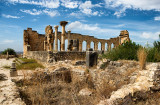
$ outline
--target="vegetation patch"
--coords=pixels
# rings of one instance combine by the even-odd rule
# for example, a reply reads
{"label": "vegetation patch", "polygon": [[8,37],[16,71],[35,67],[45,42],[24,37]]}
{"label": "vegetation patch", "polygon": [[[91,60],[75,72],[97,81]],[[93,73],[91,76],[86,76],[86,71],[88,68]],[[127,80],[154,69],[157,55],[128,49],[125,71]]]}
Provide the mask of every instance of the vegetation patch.
{"label": "vegetation patch", "polygon": [[29,59],[23,58],[20,58],[16,59],[16,66],[17,70],[35,70],[37,68],[44,68],[44,66],[36,61],[35,59]]}
{"label": "vegetation patch", "polygon": [[11,66],[6,65],[4,66],[3,67],[3,68],[8,69],[10,69]]}

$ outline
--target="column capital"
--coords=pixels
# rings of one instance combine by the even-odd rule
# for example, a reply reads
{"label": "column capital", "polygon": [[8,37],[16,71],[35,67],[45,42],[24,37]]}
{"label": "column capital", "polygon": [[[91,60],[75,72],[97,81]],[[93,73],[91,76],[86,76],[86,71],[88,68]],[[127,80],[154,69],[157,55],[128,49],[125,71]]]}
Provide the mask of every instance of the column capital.
{"label": "column capital", "polygon": [[60,26],[57,25],[55,25],[54,28],[56,29]]}
{"label": "column capital", "polygon": [[71,33],[71,30],[68,30],[68,33]]}
{"label": "column capital", "polygon": [[60,24],[62,26],[64,26],[68,24],[68,22],[66,21],[61,21]]}

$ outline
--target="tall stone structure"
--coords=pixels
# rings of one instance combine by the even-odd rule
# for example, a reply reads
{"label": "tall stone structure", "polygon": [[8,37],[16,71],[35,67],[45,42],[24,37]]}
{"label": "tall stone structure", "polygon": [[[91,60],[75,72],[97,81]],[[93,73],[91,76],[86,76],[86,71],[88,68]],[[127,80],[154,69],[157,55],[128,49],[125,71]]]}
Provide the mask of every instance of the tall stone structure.
{"label": "tall stone structure", "polygon": [[65,21],[61,21],[60,24],[62,27],[61,40],[61,51],[65,51],[65,26],[69,23]]}
{"label": "tall stone structure", "polygon": [[58,27],[60,26],[54,26],[55,30],[55,38],[54,36],[55,40],[55,50],[57,53],[58,49]]}
{"label": "tall stone structure", "polygon": [[54,38],[52,26],[48,25],[45,29],[45,36],[44,47],[46,48],[43,48],[47,51],[53,51],[53,46]]}
{"label": "tall stone structure", "polygon": [[[106,50],[110,51],[113,47],[114,45],[114,48],[118,46],[127,41],[130,41],[129,34],[130,33],[126,30],[121,31],[119,36],[114,38],[106,39],[98,39],[93,36],[77,34],[78,33],[71,33],[70,29],[67,33],[65,30],[65,26],[66,26],[68,22],[64,21],[61,21],[60,24],[62,27],[62,32],[58,32],[58,26],[54,26],[55,30],[55,32],[54,33],[51,25],[50,27],[50,25],[45,28],[45,35],[39,34],[38,35],[37,31],[33,31],[32,28],[27,28],[27,30],[24,30],[23,37],[24,41],[23,48],[23,54],[24,56],[28,54],[26,53],[29,51],[53,51],[58,52],[58,48],[61,51],[65,51],[65,40],[69,39],[68,40],[68,46],[67,50],[70,51],[77,51],[82,52],[83,46],[83,42],[86,42],[86,49],[92,48],[91,47],[91,42],[95,43],[94,44],[94,48],[93,46],[94,51],[98,50],[98,43],[102,44],[100,50],[106,51]],[[77,40],[77,42],[75,41],[73,40]]]}

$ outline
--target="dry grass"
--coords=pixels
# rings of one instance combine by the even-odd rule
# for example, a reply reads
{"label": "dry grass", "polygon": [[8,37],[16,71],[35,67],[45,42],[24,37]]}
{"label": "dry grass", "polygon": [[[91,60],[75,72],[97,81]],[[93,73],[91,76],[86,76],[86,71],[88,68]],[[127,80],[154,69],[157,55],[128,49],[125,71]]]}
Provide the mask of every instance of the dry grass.
{"label": "dry grass", "polygon": [[17,66],[16,65],[17,70],[35,70],[37,68],[44,68],[44,66],[36,61],[37,60],[31,59],[20,58],[23,62],[24,63],[19,63],[18,65],[18,60],[16,64]]}
{"label": "dry grass", "polygon": [[140,67],[141,67],[141,70],[145,69],[147,56],[147,52],[146,52],[145,48],[140,48],[137,53]]}
{"label": "dry grass", "polygon": [[[57,79],[55,79],[53,75],[48,75],[43,73],[45,72],[35,72],[33,73],[31,79],[27,78],[30,74],[27,73],[22,71],[24,76],[24,79],[20,81],[16,82],[17,85],[20,89],[20,93],[21,97],[25,102],[28,105],[96,105],[101,99],[108,98],[111,94],[111,92],[117,89],[117,88],[110,84],[106,84],[108,83],[104,81],[101,86],[100,86],[96,88],[92,79],[91,75],[88,72],[87,77],[87,79],[83,81],[79,81],[79,78],[72,78],[72,82],[68,82],[69,79],[71,75],[67,74],[69,73],[64,73],[64,75],[58,75],[60,79],[64,82],[58,82]],[[92,95],[90,96],[83,96],[79,95],[79,91],[84,88],[88,88],[91,92],[92,90]]]}

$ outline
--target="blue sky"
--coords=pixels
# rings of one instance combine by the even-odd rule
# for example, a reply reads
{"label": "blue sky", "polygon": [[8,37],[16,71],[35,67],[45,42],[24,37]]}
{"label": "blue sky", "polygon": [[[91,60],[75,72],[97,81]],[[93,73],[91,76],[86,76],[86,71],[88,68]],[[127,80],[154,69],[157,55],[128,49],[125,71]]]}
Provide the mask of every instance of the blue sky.
{"label": "blue sky", "polygon": [[[63,20],[68,21],[69,23],[66,28],[66,30],[70,30],[75,33],[77,33],[94,36],[98,38],[108,39],[112,37],[117,37],[121,30],[129,30],[131,40],[139,44],[144,45],[148,42],[151,46],[155,40],[159,40],[160,28],[160,0],[102,0],[0,0],[0,51],[6,48],[12,48],[18,51],[23,51],[23,30],[28,28],[26,27],[30,27],[34,30],[37,30],[41,34],[45,34],[45,27],[48,25],[54,26],[55,25],[59,25],[59,22]],[[59,31],[61,31],[61,27],[59,27]]]}

